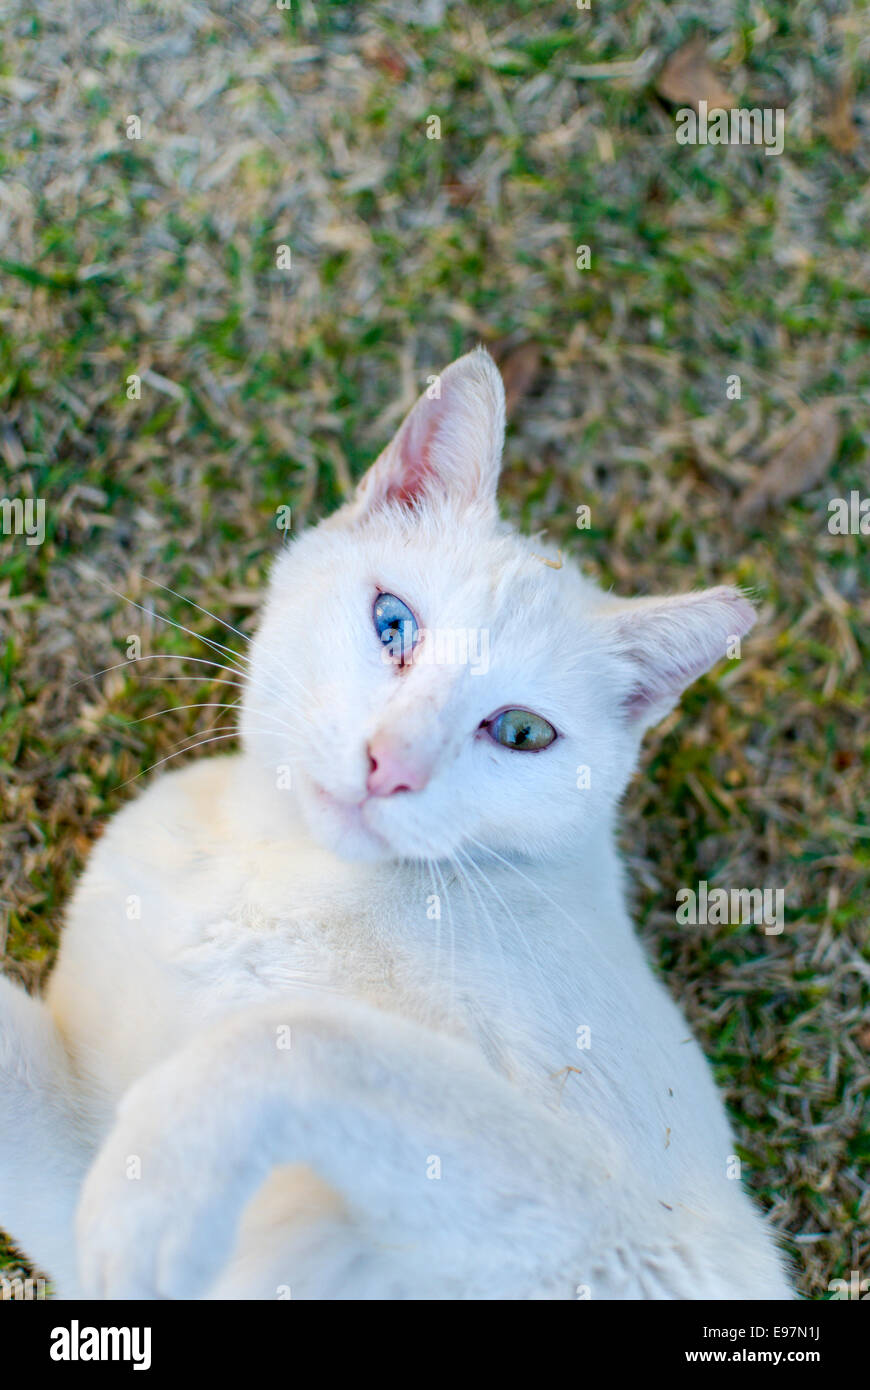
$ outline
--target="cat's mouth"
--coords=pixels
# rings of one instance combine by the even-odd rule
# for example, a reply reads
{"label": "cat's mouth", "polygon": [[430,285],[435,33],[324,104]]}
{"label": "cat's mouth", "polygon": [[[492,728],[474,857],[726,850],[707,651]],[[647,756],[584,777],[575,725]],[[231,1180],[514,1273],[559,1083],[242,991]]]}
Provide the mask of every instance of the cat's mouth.
{"label": "cat's mouth", "polygon": [[395,853],[384,836],[372,828],[368,819],[369,798],[365,797],[358,801],[343,800],[309,777],[308,784],[310,795],[307,799],[313,815],[309,817],[313,833],[342,857],[353,859],[380,859]]}

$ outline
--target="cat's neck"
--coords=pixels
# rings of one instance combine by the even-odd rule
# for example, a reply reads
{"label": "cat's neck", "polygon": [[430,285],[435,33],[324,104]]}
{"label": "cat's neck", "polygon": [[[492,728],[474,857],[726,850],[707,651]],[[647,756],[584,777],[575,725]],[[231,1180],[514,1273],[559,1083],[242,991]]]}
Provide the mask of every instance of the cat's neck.
{"label": "cat's neck", "polygon": [[367,862],[348,861],[313,840],[291,788],[278,787],[273,776],[245,755],[232,759],[231,795],[238,835],[253,843],[286,844],[296,865],[304,865],[307,874],[340,895],[352,891],[373,905],[386,895],[393,901],[397,893],[414,894],[416,899],[427,884],[436,898],[441,884],[448,899],[457,899],[454,910],[465,912],[483,901],[492,912],[495,905],[508,914],[522,910],[525,915],[548,920],[557,936],[565,922],[573,925],[579,916],[592,922],[624,913],[622,870],[612,823],[597,823],[577,844],[558,846],[549,858],[535,859],[482,843],[468,844],[448,860]]}

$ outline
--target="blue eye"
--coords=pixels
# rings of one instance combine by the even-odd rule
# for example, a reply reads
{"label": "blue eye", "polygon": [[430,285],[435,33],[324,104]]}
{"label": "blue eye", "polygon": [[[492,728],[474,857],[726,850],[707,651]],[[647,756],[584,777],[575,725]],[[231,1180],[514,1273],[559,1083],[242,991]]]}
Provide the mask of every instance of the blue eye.
{"label": "blue eye", "polygon": [[537,751],[550,745],[557,736],[552,726],[542,717],[532,712],[521,709],[510,709],[503,712],[484,725],[488,733],[497,743],[516,751]]}
{"label": "blue eye", "polygon": [[401,665],[407,664],[411,659],[414,647],[419,637],[419,629],[415,618],[409,607],[400,599],[393,594],[381,593],[376,597],[373,609],[373,620],[374,626],[389,659]]}

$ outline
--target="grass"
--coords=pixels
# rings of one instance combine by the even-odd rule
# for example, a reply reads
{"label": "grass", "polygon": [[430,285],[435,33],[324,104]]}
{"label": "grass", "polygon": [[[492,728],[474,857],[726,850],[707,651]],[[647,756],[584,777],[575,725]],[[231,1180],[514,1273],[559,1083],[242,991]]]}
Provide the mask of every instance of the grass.
{"label": "grass", "polygon": [[[210,722],[178,707],[214,696],[193,663],[152,661],[75,683],[126,658],[128,638],[139,634],[144,652],[207,655],[193,638],[161,623],[152,610],[221,641],[211,620],[146,580],[166,585],[250,632],[283,504],[300,527],[338,503],[429,375],[478,340],[537,366],[511,415],[503,493],[504,513],[580,555],[589,572],[621,592],[683,590],[724,580],[752,588],[762,616],[740,659],[699,683],[653,737],[627,805],[625,838],[640,930],[712,1062],[730,1105],[748,1182],[785,1236],[805,1295],[825,1298],[830,1279],[869,1269],[866,1098],[870,1041],[866,915],[869,870],[868,537],[828,533],[827,501],[868,485],[868,10],[865,3],[621,3],[580,11],[568,3],[296,4],[288,11],[213,3],[189,12],[143,3],[107,26],[108,5],[85,0],[71,21],[26,3],[7,5],[1,53],[0,495],[45,498],[46,542],[0,536],[0,939],[4,969],[36,988],[50,969],[65,903],[101,823],[147,779],[138,775]],[[664,61],[697,31],[706,34],[712,64],[744,104],[787,109],[786,151],[675,144],[673,107],[656,89]],[[736,507],[782,430],[820,400],[837,412],[840,442],[826,476],[751,521],[737,522]],[[677,927],[675,891],[702,878],[726,886],[785,886],[788,924],[779,937],[743,927]],[[852,146],[831,121],[839,99],[855,120]],[[741,375],[741,399],[726,398],[726,376]],[[581,503],[593,509],[590,530],[574,526]],[[576,268],[579,244],[591,246],[591,269]],[[291,247],[292,269],[277,268],[280,244]],[[131,114],[141,117],[141,139],[125,136]],[[431,115],[441,118],[441,139],[426,138]]]}

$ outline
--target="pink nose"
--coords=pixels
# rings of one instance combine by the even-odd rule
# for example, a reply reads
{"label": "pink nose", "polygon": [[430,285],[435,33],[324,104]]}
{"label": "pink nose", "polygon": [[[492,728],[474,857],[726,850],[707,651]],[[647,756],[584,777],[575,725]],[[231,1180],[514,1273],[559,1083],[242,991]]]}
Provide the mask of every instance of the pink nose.
{"label": "pink nose", "polygon": [[423,762],[409,753],[396,748],[382,735],[376,735],[368,745],[370,768],[367,780],[367,791],[374,796],[386,797],[395,793],[421,790],[427,783],[430,770]]}

